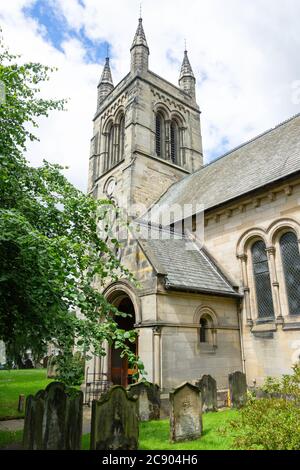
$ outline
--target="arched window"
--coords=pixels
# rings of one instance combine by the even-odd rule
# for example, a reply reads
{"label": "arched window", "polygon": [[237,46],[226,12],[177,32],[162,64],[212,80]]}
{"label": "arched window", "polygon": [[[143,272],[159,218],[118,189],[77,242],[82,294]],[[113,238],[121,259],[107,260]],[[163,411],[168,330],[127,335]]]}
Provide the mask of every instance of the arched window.
{"label": "arched window", "polygon": [[208,342],[207,337],[208,336],[207,333],[208,323],[207,319],[203,318],[201,318],[200,321],[200,343],[206,343]]}
{"label": "arched window", "polygon": [[156,151],[156,155],[161,158],[164,158],[164,136],[165,128],[164,130],[165,125],[163,116],[159,111],[156,115],[155,139]]}
{"label": "arched window", "polygon": [[295,315],[300,314],[300,258],[298,242],[296,235],[292,232],[286,232],[280,239],[280,244],[283,268],[285,277],[286,288],[288,300],[289,310],[290,315]]}
{"label": "arched window", "polygon": [[171,123],[170,129],[171,147],[171,161],[174,163],[178,163],[178,159],[179,141],[179,132],[178,125],[176,121],[172,120]]}
{"label": "arched window", "polygon": [[108,169],[111,168],[114,162],[114,127],[115,126],[111,125],[108,136]]}
{"label": "arched window", "polygon": [[252,249],[252,259],[257,301],[258,315],[258,319],[265,319],[274,317],[274,311],[272,294],[270,276],[267,253],[265,244],[261,239],[253,244]]}
{"label": "arched window", "polygon": [[125,135],[125,120],[124,115],[122,115],[119,125],[119,152],[118,161],[120,161],[123,159],[124,155],[124,151]]}

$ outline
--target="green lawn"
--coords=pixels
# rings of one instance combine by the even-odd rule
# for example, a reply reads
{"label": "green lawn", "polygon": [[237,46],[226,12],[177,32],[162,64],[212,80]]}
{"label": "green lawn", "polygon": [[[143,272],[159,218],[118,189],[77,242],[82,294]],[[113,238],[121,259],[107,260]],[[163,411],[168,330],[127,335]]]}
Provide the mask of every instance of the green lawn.
{"label": "green lawn", "polygon": [[23,394],[26,396],[34,394],[41,389],[45,388],[53,379],[47,379],[46,374],[46,369],[34,369],[32,370],[0,370],[0,420],[16,418],[24,416],[24,413],[17,412],[19,394]]}
{"label": "green lawn", "polygon": [[[231,448],[233,439],[229,432],[225,434],[220,432],[220,428],[226,428],[229,421],[234,420],[239,412],[232,410],[228,410],[215,413],[203,414],[203,425],[204,431],[201,439],[193,441],[176,444],[169,443],[169,420],[147,422],[140,423],[140,449],[151,450],[222,450]],[[0,419],[22,417],[22,413],[18,413],[17,409],[18,403],[18,398],[21,393],[27,396],[30,394],[34,394],[39,390],[44,388],[53,380],[46,378],[46,369],[24,370],[0,371]],[[21,443],[22,439],[22,431],[12,432],[4,431],[0,431],[0,449],[8,445],[14,443]],[[89,450],[90,435],[84,435],[82,441],[82,449]]]}
{"label": "green lawn", "polygon": [[0,449],[4,448],[10,445],[11,444],[21,444],[22,442],[23,435],[23,431],[0,431]]}
{"label": "green lawn", "polygon": [[[232,437],[229,435],[224,436],[220,429],[226,426],[229,421],[234,420],[238,412],[231,410],[227,410],[216,413],[209,413],[204,415],[203,419],[204,431],[202,437],[198,440],[172,444],[169,441],[169,420],[164,420],[160,421],[144,422],[140,424],[140,436],[139,440],[140,444],[139,449],[148,450],[227,450],[232,448]],[[22,431],[12,432],[0,431],[0,449],[13,443],[20,444],[22,441]],[[89,450],[90,434],[85,434],[82,439],[82,450]]]}
{"label": "green lawn", "polygon": [[169,441],[169,420],[146,422],[141,423],[140,430],[140,449],[149,450],[221,450],[230,449],[232,446],[232,438],[224,435],[219,430],[227,425],[225,424],[234,419],[237,415],[237,411],[231,410],[228,410],[215,413],[208,413],[203,415],[203,434],[201,438],[197,440],[172,444]]}
{"label": "green lawn", "polygon": [[[215,413],[208,413],[203,415],[203,426],[204,430],[201,438],[197,440],[172,444],[169,441],[169,420],[154,421],[148,422],[142,422],[140,425],[139,449],[144,450],[227,450],[232,448],[232,442],[233,438],[229,435],[224,436],[220,429],[226,427],[226,424],[237,416],[238,412],[233,410],[228,410]],[[82,450],[89,450],[90,435],[84,435],[82,441]]]}

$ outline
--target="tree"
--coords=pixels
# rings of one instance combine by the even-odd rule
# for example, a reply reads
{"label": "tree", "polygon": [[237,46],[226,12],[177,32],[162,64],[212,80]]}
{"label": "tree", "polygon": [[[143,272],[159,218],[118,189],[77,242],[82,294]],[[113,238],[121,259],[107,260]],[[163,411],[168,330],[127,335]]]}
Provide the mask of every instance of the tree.
{"label": "tree", "polygon": [[14,359],[29,348],[37,358],[45,352],[49,342],[53,343],[61,352],[60,370],[63,377],[68,359],[72,358],[74,346],[85,354],[91,349],[98,355],[105,355],[102,345],[105,340],[121,349],[123,355],[127,355],[131,365],[143,370],[143,365],[131,352],[127,342],[135,341],[135,332],[126,332],[118,328],[116,316],[125,315],[109,304],[101,293],[101,287],[108,279],[115,280],[131,276],[114,255],[114,248],[119,242],[112,240],[109,247],[99,234],[98,225],[105,211],[101,211],[104,201],[98,201],[76,189],[63,175],[61,166],[44,161],[42,166],[35,168],[30,166],[24,155],[27,140],[39,140],[29,129],[28,124],[33,128],[38,127],[37,120],[40,116],[47,116],[50,110],[64,110],[66,100],[47,100],[39,97],[39,84],[49,78],[54,69],[37,63],[17,64],[18,56],[11,55],[0,38],[0,80],[5,89],[5,101],[0,104],[0,255],[0,338],[5,342],[8,356]]}

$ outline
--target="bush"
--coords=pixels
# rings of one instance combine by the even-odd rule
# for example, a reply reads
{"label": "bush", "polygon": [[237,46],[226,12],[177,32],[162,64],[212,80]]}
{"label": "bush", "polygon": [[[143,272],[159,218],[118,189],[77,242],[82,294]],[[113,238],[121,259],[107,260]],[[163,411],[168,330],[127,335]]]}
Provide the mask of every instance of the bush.
{"label": "bush", "polygon": [[245,407],[239,413],[238,419],[231,423],[231,430],[234,434],[234,446],[239,449],[256,450],[300,450],[300,368],[297,364],[294,368],[292,375],[285,375],[278,379],[271,378],[267,378],[261,390],[269,396],[267,398],[257,399],[253,396],[248,396],[248,400]]}
{"label": "bush", "polygon": [[79,386],[84,382],[85,361],[81,354],[77,351],[74,355],[71,353],[57,356],[55,364],[57,365],[57,371],[56,375],[58,380],[64,383],[68,386]]}

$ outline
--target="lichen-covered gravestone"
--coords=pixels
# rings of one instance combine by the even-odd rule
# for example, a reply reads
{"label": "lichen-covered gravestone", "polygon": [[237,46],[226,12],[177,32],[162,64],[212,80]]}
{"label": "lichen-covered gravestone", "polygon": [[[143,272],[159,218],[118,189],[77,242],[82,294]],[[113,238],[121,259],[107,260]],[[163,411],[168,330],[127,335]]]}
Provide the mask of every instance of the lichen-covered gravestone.
{"label": "lichen-covered gravestone", "polygon": [[201,396],[199,388],[189,383],[185,382],[174,390],[170,392],[170,438],[171,442],[175,442],[187,440],[193,440],[199,438],[202,433],[202,407]]}
{"label": "lichen-covered gravestone", "polygon": [[202,408],[203,412],[218,411],[217,394],[217,385],[216,381],[212,376],[208,375],[203,375],[201,379],[194,384],[199,388],[201,394],[202,402]]}
{"label": "lichen-covered gravestone", "polygon": [[247,396],[247,387],[246,376],[244,373],[237,371],[229,375],[229,386],[231,406],[235,408],[240,408],[245,404]]}
{"label": "lichen-covered gravestone", "polygon": [[23,440],[23,448],[33,450],[80,450],[81,446],[82,425],[83,403],[83,396],[82,392],[75,389],[66,389],[65,385],[59,382],[53,382],[48,385],[46,389],[40,391],[34,396],[31,395],[27,397],[26,404]]}
{"label": "lichen-covered gravestone", "polygon": [[140,421],[159,420],[160,418],[160,390],[158,385],[149,382],[141,381],[128,387],[128,395],[132,397],[136,396],[138,399],[139,419]]}
{"label": "lichen-covered gravestone", "polygon": [[129,397],[127,391],[121,386],[117,386],[112,387],[100,400],[94,400],[92,406],[91,436],[90,447],[91,450],[136,450],[138,447],[139,425],[138,420],[138,398]]}

